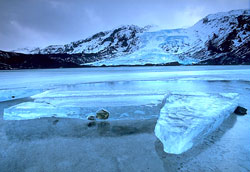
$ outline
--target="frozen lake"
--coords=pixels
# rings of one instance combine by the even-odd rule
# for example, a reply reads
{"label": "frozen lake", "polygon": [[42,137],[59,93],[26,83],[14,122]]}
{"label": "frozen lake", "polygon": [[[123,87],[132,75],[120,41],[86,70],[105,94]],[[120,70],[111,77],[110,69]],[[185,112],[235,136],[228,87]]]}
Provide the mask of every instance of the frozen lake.
{"label": "frozen lake", "polygon": [[[84,168],[89,171],[95,169],[105,171],[221,171],[250,171],[250,138],[250,116],[237,116],[233,114],[224,122],[220,128],[211,135],[200,145],[181,155],[173,155],[165,153],[161,144],[154,134],[154,128],[157,118],[153,113],[148,119],[148,113],[144,114],[138,111],[143,118],[136,118],[132,115],[114,116],[125,120],[94,123],[89,123],[83,120],[59,118],[48,118],[17,121],[13,120],[9,121],[3,120],[4,109],[26,102],[31,102],[35,100],[28,98],[22,98],[45,92],[49,93],[42,97],[36,97],[40,102],[44,101],[62,106],[73,106],[96,107],[106,105],[123,106],[124,114],[128,108],[134,106],[134,110],[144,104],[153,103],[157,105],[158,100],[167,92],[191,92],[220,93],[238,93],[240,97],[240,105],[250,110],[250,66],[171,66],[167,67],[132,67],[100,68],[60,69],[0,71],[0,101],[0,126],[0,171],[80,171]],[[67,99],[66,103],[61,98]],[[122,94],[123,98],[119,98]]]}
{"label": "frozen lake", "polygon": [[[218,80],[225,81],[229,80],[238,81],[250,81],[249,73],[250,67],[248,66],[172,66],[167,67],[130,67],[88,68],[60,69],[24,70],[0,71],[0,78],[1,82],[0,89],[19,88],[40,88],[44,89],[54,87],[52,86],[68,85],[103,82],[106,83],[120,82],[120,83],[128,81],[133,84],[132,80],[133,81],[188,81],[192,80],[205,81],[214,81]],[[118,85],[118,87],[122,88],[121,84]],[[126,84],[125,88],[126,86],[131,84]]]}

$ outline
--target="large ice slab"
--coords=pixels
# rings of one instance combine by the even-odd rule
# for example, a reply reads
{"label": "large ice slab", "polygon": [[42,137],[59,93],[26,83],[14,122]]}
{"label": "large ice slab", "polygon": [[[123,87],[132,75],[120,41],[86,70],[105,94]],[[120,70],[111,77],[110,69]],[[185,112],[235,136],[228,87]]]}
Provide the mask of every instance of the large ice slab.
{"label": "large ice slab", "polygon": [[20,88],[17,88],[13,89],[0,89],[0,102],[3,101],[5,101],[17,99],[29,97],[39,93],[42,92],[42,89],[34,89]]}
{"label": "large ice slab", "polygon": [[238,104],[238,94],[234,93],[209,94],[203,93],[190,93],[186,94],[180,93],[170,93],[166,98],[166,103],[161,110],[159,118],[155,127],[155,134],[163,144],[165,152],[175,154],[181,154],[189,149],[207,135],[213,131],[234,111]]}
{"label": "large ice slab", "polygon": [[32,119],[44,117],[54,117],[77,118],[86,119],[88,115],[95,115],[96,111],[101,109],[105,109],[109,111],[110,115],[109,120],[126,119],[146,119],[158,116],[163,105],[165,94],[136,94],[132,93],[128,94],[123,94],[125,93],[118,94],[118,92],[110,93],[102,93],[90,95],[89,92],[79,91],[55,90],[50,90],[32,97],[34,99],[34,102],[27,102],[16,105],[6,109],[4,109],[4,114],[3,118],[6,120],[15,120]]}

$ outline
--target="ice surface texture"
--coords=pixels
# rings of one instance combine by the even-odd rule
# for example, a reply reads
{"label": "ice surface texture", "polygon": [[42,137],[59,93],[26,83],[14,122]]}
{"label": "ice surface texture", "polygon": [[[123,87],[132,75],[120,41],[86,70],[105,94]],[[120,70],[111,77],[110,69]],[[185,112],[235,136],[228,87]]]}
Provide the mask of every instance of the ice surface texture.
{"label": "ice surface texture", "polygon": [[181,93],[170,93],[166,99],[166,103],[163,107],[160,112],[160,116],[155,127],[155,134],[163,144],[165,152],[175,154],[180,154],[190,149],[193,145],[201,140],[207,135],[213,131],[234,111],[238,104],[238,94],[234,93],[215,94],[197,93],[179,94]]}

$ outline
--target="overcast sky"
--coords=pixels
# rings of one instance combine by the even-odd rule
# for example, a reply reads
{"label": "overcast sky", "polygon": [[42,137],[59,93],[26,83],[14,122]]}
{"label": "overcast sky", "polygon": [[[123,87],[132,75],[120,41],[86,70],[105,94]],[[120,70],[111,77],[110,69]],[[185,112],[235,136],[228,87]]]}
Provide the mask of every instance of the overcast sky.
{"label": "overcast sky", "polygon": [[85,38],[100,31],[109,30],[121,25],[132,24],[143,26],[150,24],[156,25],[160,28],[177,28],[190,26],[208,14],[236,9],[244,9],[249,8],[249,0],[0,0],[0,50],[10,50],[22,47],[34,47],[38,46],[42,47],[53,44],[63,44]]}

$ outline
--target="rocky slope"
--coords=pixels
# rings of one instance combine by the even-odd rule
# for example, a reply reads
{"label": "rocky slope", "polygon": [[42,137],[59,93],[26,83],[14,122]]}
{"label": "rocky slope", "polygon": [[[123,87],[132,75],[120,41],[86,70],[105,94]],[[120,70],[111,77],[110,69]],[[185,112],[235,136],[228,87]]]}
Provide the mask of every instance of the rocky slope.
{"label": "rocky slope", "polygon": [[[104,65],[108,66],[121,65],[163,65],[175,62],[178,64],[250,64],[250,51],[249,46],[250,36],[250,10],[236,10],[232,11],[209,15],[198,22],[194,26],[184,29],[163,30],[150,32],[148,26],[143,28],[137,26],[131,25],[119,27],[110,31],[100,32],[86,39],[77,41],[64,45],[52,45],[44,48],[24,49],[19,49],[14,52],[25,53],[22,55],[13,53],[9,53],[10,58],[16,59],[7,61],[0,53],[0,61],[3,66],[9,65],[15,68],[19,68],[15,61],[18,56],[22,56],[23,60],[20,68],[35,68],[39,65],[40,61],[35,59],[35,57],[40,58],[44,56],[47,60],[51,60],[59,66],[64,67],[72,64],[75,66],[83,65],[100,66]],[[29,61],[30,66],[27,64],[24,65],[24,61]],[[40,67],[46,67],[46,65],[40,64]]]}

